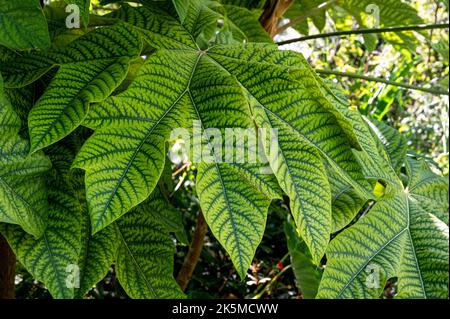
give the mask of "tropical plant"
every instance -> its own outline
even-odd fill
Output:
[[[80,6],[80,28],[68,29],[65,3],[57,1],[42,7],[38,0],[0,1],[0,230],[19,261],[36,280],[43,282],[54,298],[81,298],[108,273],[112,264],[122,287],[130,298],[181,298],[198,259],[203,237],[208,228],[228,253],[240,278],[244,280],[265,230],[268,208],[272,201],[285,201],[291,216],[284,227],[297,284],[307,298],[379,298],[387,282],[396,282],[400,298],[448,298],[448,181],[432,171],[425,160],[407,155],[406,139],[386,124],[362,116],[349,102],[338,85],[319,76],[300,53],[280,49],[272,41],[274,21],[301,11],[322,30],[325,11],[314,11],[315,1],[295,1],[290,10],[278,1],[143,0],[95,2],[95,16],[89,13],[90,0],[65,1]],[[180,211],[171,203],[171,193],[177,190],[171,183],[173,166],[168,155],[179,141],[173,132],[181,128],[193,136],[192,151],[180,167],[195,172],[195,198],[199,201],[198,222],[184,265],[175,281],[174,274],[175,242],[188,242]],[[382,7],[382,26],[422,23],[412,7],[399,1],[369,1]],[[331,1],[326,8],[334,18],[344,10],[364,26],[359,15],[365,8],[365,0],[354,6],[347,1]],[[219,151],[231,144],[225,137],[230,131],[247,133],[245,145],[231,139],[232,152],[224,155]],[[396,31],[389,40],[414,44],[415,38]],[[262,148],[252,159],[251,133]],[[276,132],[275,148],[273,139],[264,132]],[[203,156],[194,155],[198,148]]]

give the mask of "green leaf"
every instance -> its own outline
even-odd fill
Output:
[[[449,219],[448,213],[449,209],[448,188],[449,190],[448,178],[434,174],[430,168],[424,160],[417,161],[408,157],[406,164],[406,170],[408,177],[407,188],[410,197],[414,198],[420,207],[424,210],[435,215],[448,225]]]
[[[337,175],[330,172],[329,175],[329,180],[331,188],[332,198],[332,234],[339,231],[351,223],[363,207],[366,201],[365,199],[361,198],[359,194],[347,183],[343,182]]]
[[[22,88],[34,82],[50,71],[55,65],[54,61],[43,53],[35,53],[31,54],[26,54],[22,55],[16,54],[12,54],[6,58],[7,59],[0,64],[0,70],[4,77],[4,84],[6,88]]]
[[[380,121],[374,119],[370,119],[370,122],[366,120],[371,129],[381,143],[385,149],[385,153],[388,155],[390,164],[394,169],[398,173],[403,165],[406,156],[407,150],[407,143],[406,139],[403,135],[399,134],[397,130]]]
[[[45,92],[38,101],[29,114],[29,127],[31,142],[31,152],[41,149],[63,138],[76,129],[86,115],[90,103],[101,101],[109,96],[114,89],[124,80],[128,70],[130,58],[137,56],[141,48],[138,34],[129,28],[120,25],[113,28],[100,28],[86,35],[67,47],[63,52],[58,52],[58,58],[63,64]]]
[[[236,46],[226,47],[216,47],[210,51],[210,56],[237,78],[240,83],[254,98],[253,110],[256,122],[260,127],[277,129],[279,150],[271,164],[280,185],[290,197],[292,212],[302,235],[309,247],[316,263],[322,257],[329,239],[331,227],[331,200],[328,181],[324,172],[324,161],[329,162],[350,183],[364,193],[366,186],[359,167],[355,164],[352,152],[343,130],[329,109],[333,108],[322,94],[317,83],[309,68],[300,66],[303,62],[298,55],[287,52],[281,52],[269,46],[255,45],[247,45],[245,50]],[[261,88],[271,88],[271,95]],[[258,74],[257,78],[250,76],[250,74]],[[295,80],[301,77],[302,82]],[[292,72],[287,66],[292,66]],[[290,76],[291,71],[295,76]]]
[[[317,77],[323,92],[330,102],[331,101],[341,115],[346,118],[346,122],[341,125],[345,127],[346,123],[350,124],[350,128],[354,132],[357,142],[361,146],[361,150],[353,150],[366,178],[373,181],[383,180],[389,183],[394,187],[401,187],[401,183],[397,176],[396,172],[390,164],[390,159],[386,148],[382,146],[381,142],[358,112],[351,109],[347,99],[343,93],[342,88],[331,81],[324,81]],[[357,188],[354,188],[360,196],[365,199],[374,199],[373,196],[369,196],[358,191]]]
[[[176,21],[143,7],[133,9],[126,6],[122,18],[136,26],[158,50],[148,58],[127,90],[94,106],[83,124],[95,130],[94,135],[85,143],[73,166],[86,169],[87,194],[93,233],[101,230],[147,198],[155,187],[164,166],[165,156],[165,142],[174,128],[190,128],[193,120],[198,121],[200,130],[212,129],[222,133],[228,128],[255,129],[252,113],[259,127],[278,130],[282,152],[279,163],[270,163],[279,183],[291,198],[294,217],[317,263],[323,255],[331,230],[331,198],[324,163],[329,162],[347,182],[366,195],[370,186],[364,179],[356,162],[349,141],[356,141],[351,130],[351,125],[326,98],[310,68],[298,54],[279,51],[276,46],[258,45],[228,45],[216,46],[206,51],[197,50],[189,43],[192,39],[191,34],[184,36],[182,31],[168,41],[162,41],[177,29]],[[254,174],[254,165],[238,165],[227,163],[220,156],[211,162],[200,161],[197,188],[205,217],[214,234],[230,254],[241,276],[245,273],[263,233],[268,203],[278,194],[264,176],[248,177]],[[201,134],[208,139],[213,136],[205,131]],[[272,98],[263,88],[271,87]],[[192,18],[188,16],[185,21],[187,25]],[[216,193],[209,192],[210,187],[216,189]]]
[[[84,210],[83,218],[82,243],[81,251],[78,263],[80,271],[80,286],[75,291],[75,298],[82,298],[91,288],[105,277],[117,255],[120,243],[120,238],[116,227],[112,226],[106,228],[94,235],[91,236],[89,215]]]
[[[251,263],[256,250],[263,236],[267,217],[267,211],[271,201],[255,189],[251,188],[244,178],[234,171],[232,165],[222,164],[203,164],[199,165],[197,177],[197,191],[205,218],[214,235],[229,254],[241,278],[245,278],[247,270]]]
[[[225,5],[226,15],[227,21],[230,25],[230,30],[232,31],[233,37],[237,40],[248,42],[265,42],[269,43],[273,42],[262,26],[258,20],[258,15],[248,9],[237,6]]]
[[[309,29],[307,21],[307,18],[311,19],[315,26],[321,32],[325,26],[326,22],[326,10],[318,10],[319,6],[325,2],[322,0],[305,0],[303,1],[294,1],[287,11],[286,16],[290,19],[295,19],[299,17],[307,17],[301,22],[305,22],[297,24],[294,28],[303,34],[309,34]]]
[[[202,41],[208,42],[213,40],[214,37],[219,30],[219,20],[223,20],[223,16],[220,11],[223,11],[222,6],[217,1],[205,0],[190,0],[189,13],[182,23],[185,28],[192,36],[196,41],[199,46]]]
[[[96,284],[104,278],[116,258],[120,243],[120,237],[116,227],[113,225],[102,230],[94,235],[91,234],[90,221],[84,189],[84,174],[79,170],[73,170],[69,176],[70,182],[80,204],[82,210],[81,223],[82,230],[81,241],[81,248],[78,261],[79,273],[79,285],[75,291],[75,298],[83,298],[86,293]],[[67,157],[73,159],[75,154],[68,154]],[[79,146],[76,142],[76,149],[78,152]]]
[[[195,52],[181,52],[161,50],[149,58],[139,72],[135,80],[126,91],[106,101],[92,110],[85,124],[97,130],[93,136],[87,141],[78,155],[73,166],[87,169],[86,183],[93,231],[98,231],[147,198],[155,187],[164,166],[165,156],[165,142],[169,137],[172,128],[192,126],[192,124],[181,119],[195,118],[200,119],[208,127],[234,127],[242,118],[249,126],[250,118],[243,117],[248,107],[239,85],[231,83],[232,78],[215,66],[207,57],[203,57]],[[235,251],[236,241],[232,241],[221,230],[219,235],[217,226],[224,228],[224,224],[216,225],[213,216],[218,209],[214,209],[210,214],[209,209],[205,210],[205,216],[217,236],[222,240],[222,233],[230,246],[227,251],[233,250],[233,259],[239,262],[239,270],[243,276],[263,233],[267,208],[270,201],[256,191],[255,187],[241,184],[247,191],[255,193],[256,203],[260,213],[241,205],[249,202],[243,195],[235,194],[241,199],[233,207],[236,211],[231,211],[228,205],[227,215],[238,215],[243,210],[257,218],[259,222],[254,224],[258,232],[250,236],[256,236],[252,242],[244,245],[253,248],[246,253],[245,259]],[[207,108],[211,105],[221,105],[228,102],[219,100],[224,94],[224,87],[228,90],[227,94],[236,106],[234,117],[223,118],[224,124],[214,116],[216,110]],[[218,183],[222,175],[232,174],[221,178],[228,178],[232,182],[244,174],[245,168],[231,170],[225,165],[220,172],[218,167],[213,167],[214,183]],[[165,83],[169,86],[164,93],[158,90],[153,83]],[[206,75],[215,70],[217,84],[213,85]],[[199,181],[204,176],[203,172],[210,170],[205,166],[199,166]],[[176,66],[180,70],[176,79],[170,71]],[[208,207],[208,197],[200,196],[200,202]],[[226,197],[227,189],[222,187],[218,196]],[[143,97],[140,93],[143,87],[150,88]],[[260,187],[271,193],[262,181]],[[105,170],[109,172],[108,179],[103,178]],[[227,219],[228,224],[237,223],[232,219]],[[236,188],[235,184],[231,184],[226,188]],[[246,232],[250,232],[247,226],[243,225]],[[135,124],[139,124],[140,129],[136,130]],[[119,143],[110,143],[116,139]]]
[[[286,221],[284,228],[286,237],[292,266],[296,280],[296,284],[304,298],[311,299],[315,297],[317,293],[322,273],[314,263],[307,247],[305,243],[298,235],[295,228],[292,224]]]
[[[183,23],[186,18],[190,5],[191,0],[172,0],[173,3],[181,22]]]
[[[116,272],[120,283],[130,297],[135,299],[158,298],[183,298],[183,293],[173,277],[173,256],[175,251],[175,247],[172,240],[165,229],[153,216],[149,211],[149,207],[145,203],[140,205],[117,222],[117,226],[120,237],[120,246],[117,259],[116,268]]]
[[[66,179],[70,166],[70,160],[67,156],[66,148],[58,147],[50,149],[50,155],[53,165],[52,173],[47,180],[47,184],[50,206],[48,210],[47,226],[43,235],[38,239],[26,233],[16,226],[4,224],[0,225],[2,234],[6,237],[15,254],[20,262],[35,279],[44,283],[54,298],[74,298],[74,288],[77,284],[79,253],[80,254],[82,229],[81,225],[82,211],[79,201]]]
[[[39,0],[0,0],[0,45],[3,45],[11,49],[20,50],[38,48],[47,48],[50,44],[50,39],[46,20],[43,13]]]
[[[44,219],[48,204],[47,203],[43,174],[50,169],[51,165],[50,161],[41,153],[34,154],[33,156],[28,156],[29,145],[26,141],[19,137],[20,120],[3,93],[3,81],[0,74],[0,222],[20,225],[25,231],[37,237],[41,236],[45,227]]]
[[[376,203],[367,215],[362,218],[353,226],[345,230],[332,240],[327,251],[327,265],[320,287],[318,296],[322,298],[375,298],[380,297],[387,279],[398,277],[398,298],[448,298],[448,250],[448,226],[434,215],[434,208],[426,205],[435,196],[443,197],[444,193],[442,182],[437,176],[433,178],[439,183],[427,182],[431,172],[414,160],[409,165],[410,179],[413,187],[403,191],[393,190]],[[419,197],[414,188],[418,186]]]
[[[184,227],[182,219],[182,213],[170,204],[168,200],[162,190],[161,186],[157,186],[152,193],[147,201],[148,209],[149,213],[164,226],[167,232],[180,233],[184,233]]]
[[[152,47],[159,48],[183,49],[192,48],[196,48],[196,42],[192,35],[174,18],[162,11],[146,7],[133,8],[127,4],[123,4],[120,9],[111,16],[121,20],[133,26],[140,31],[143,37]]]
[[[164,166],[165,156],[165,141],[170,133],[172,127],[183,127],[182,115],[188,107],[187,97],[184,93],[189,82],[191,70],[187,69],[188,64],[195,63],[195,54],[188,52],[168,52],[161,50],[149,58],[139,71],[134,81],[127,90],[116,96],[109,99],[93,108],[84,124],[96,130],[93,136],[84,145],[72,166],[86,169],[86,183],[92,229],[94,233],[100,230],[146,199],[156,186]],[[177,76],[170,71],[177,66],[180,71]],[[161,91],[155,83],[165,84],[165,90]],[[145,94],[141,93],[146,88]]]

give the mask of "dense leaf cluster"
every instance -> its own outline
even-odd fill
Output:
[[[406,141],[397,132],[384,124],[367,120],[350,107],[338,87],[321,79],[299,53],[278,50],[258,21],[259,5],[254,1],[140,1],[140,5],[123,3],[106,16],[88,16],[89,1],[68,1],[82,6],[84,30],[69,30],[64,27],[65,15],[62,5],[47,6],[45,16],[38,1],[0,1],[0,157],[0,229],[21,262],[36,279],[43,282],[55,298],[83,297],[90,288],[103,278],[113,262],[119,281],[129,296],[135,298],[178,298],[184,295],[173,278],[174,243],[170,234],[179,231],[182,226],[180,213],[170,205],[162,185],[169,163],[167,155],[172,129],[192,127],[197,122],[204,133],[214,129],[223,134],[227,128],[276,130],[278,150],[274,157],[270,153],[270,143],[260,135],[272,173],[261,173],[264,163],[233,163],[216,156],[214,161],[196,160],[196,190],[203,214],[213,234],[229,254],[239,275],[244,278],[263,235],[270,203],[287,195],[295,227],[286,229],[296,276],[305,296],[325,298],[362,298],[380,296],[388,279],[397,278],[399,298],[448,298],[448,182],[430,170],[426,162],[406,156]],[[68,274],[75,268],[79,279],[75,285],[68,284]],[[198,146],[215,153],[210,136]],[[374,274],[367,269],[376,269],[376,285],[367,284]],[[322,276],[315,268],[321,263],[327,265]],[[402,10],[390,9],[394,17],[407,7],[399,4]],[[47,25],[46,17],[52,16],[52,23]]]

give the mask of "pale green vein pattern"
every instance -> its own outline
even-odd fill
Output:
[[[192,122],[186,119],[201,119],[205,127],[223,128],[250,125],[250,120],[247,102],[241,89],[225,71],[219,68],[208,58],[193,51],[175,51],[161,50],[149,58],[139,72],[135,80],[126,91],[93,108],[84,124],[97,130],[93,136],[87,141],[78,155],[74,165],[87,170],[86,179],[89,204],[93,231],[98,231],[147,198],[155,187],[164,166],[165,156],[165,141],[169,136],[171,128],[184,127],[188,128],[192,126]],[[205,215],[213,230],[231,254],[241,274],[244,274],[261,239],[264,230],[266,210],[270,201],[264,194],[275,194],[274,188],[276,184],[267,177],[249,177],[256,169],[243,165],[232,168],[223,163],[220,170],[218,165],[210,165],[212,170],[208,174],[213,173],[215,186],[219,187],[217,195],[226,206],[220,210],[215,206],[209,210],[209,198],[201,191],[200,200],[205,208]],[[242,175],[257,182],[255,187],[242,182]],[[199,165],[199,180],[209,175],[203,173],[207,166]],[[222,110],[228,105],[227,116],[219,116],[219,106]],[[220,218],[233,216],[224,220],[227,224],[220,223],[216,214],[220,214]],[[233,199],[239,198],[240,202],[228,202],[234,192]],[[227,179],[228,184],[223,185],[219,183],[221,178]],[[235,189],[237,181],[241,181],[239,192]],[[179,70],[176,76],[170,71],[174,68]],[[206,184],[207,193],[211,195],[210,185]],[[209,77],[212,71],[216,73],[214,78]],[[239,219],[241,214],[250,220]],[[240,222],[239,229],[232,225],[237,223]],[[237,234],[245,231],[247,237]],[[239,238],[229,236],[230,231]],[[254,199],[253,206],[247,206]],[[262,189],[264,193],[259,193],[257,189]]]
[[[229,23],[231,32],[233,33],[233,37],[237,40],[248,42],[273,42],[261,25],[258,20],[258,14],[245,8],[232,5],[225,5],[226,14],[227,22]]]
[[[63,50],[54,54],[56,59],[63,64],[45,92],[30,112],[28,120],[31,143],[31,153],[52,144],[65,137],[77,127],[85,117],[90,103],[100,101],[108,97],[111,93],[124,79],[128,70],[130,58],[139,54],[141,46],[138,34],[131,28],[120,25],[113,28],[100,28],[86,35]]]
[[[448,197],[448,188],[444,191],[444,181],[434,174],[423,164],[411,159],[408,165],[409,187],[402,191],[395,190],[385,195],[369,212],[352,227],[345,230],[334,239],[327,250],[327,265],[319,291],[319,298],[375,298],[380,296],[387,279],[398,276],[398,298],[448,298],[448,277],[449,247],[448,226],[434,215],[436,211],[436,205],[425,205],[428,203],[444,196]]]
[[[116,257],[120,242],[119,234],[116,227],[112,225],[93,235],[91,234],[90,221],[90,217],[87,210],[87,206],[84,189],[84,174],[79,170],[73,170],[70,177],[71,183],[80,203],[82,209],[81,224],[82,229],[81,244],[81,249],[78,262],[80,279],[79,286],[75,291],[75,298],[82,298],[91,288],[105,277]],[[73,158],[74,154],[68,157]]]
[[[127,90],[92,108],[84,124],[94,129],[95,133],[84,145],[73,166],[86,169],[87,195],[93,233],[99,231],[146,199],[155,187],[164,166],[165,144],[172,128],[193,126],[190,119],[200,120],[201,129],[214,128],[220,132],[228,128],[254,128],[252,112],[259,126],[279,129],[281,150],[279,163],[270,163],[281,185],[291,198],[294,217],[317,263],[322,258],[331,230],[331,200],[330,189],[324,166],[325,160],[335,166],[344,179],[364,193],[368,188],[353,155],[348,138],[351,132],[340,125],[344,118],[336,119],[339,112],[326,100],[309,68],[295,69],[296,76],[303,75],[302,81],[290,76],[291,65],[304,63],[296,54],[279,52],[275,46],[256,45],[236,46],[217,46],[207,51],[194,50],[195,44],[189,31],[193,17],[186,17],[184,27],[172,19],[144,7],[135,9],[125,6],[119,13],[120,18],[133,25],[148,39],[150,44],[161,49],[149,57]],[[271,198],[279,197],[279,191],[270,186],[272,175],[251,177],[255,167],[222,163],[200,163],[197,188],[205,216],[214,234],[228,251],[240,274],[244,275],[263,234],[267,208]]]
[[[117,255],[117,253],[120,243],[120,238],[117,229],[112,225],[93,235],[90,234],[89,219],[87,212],[84,212],[83,221],[82,246],[79,260],[80,274],[80,287],[75,290],[75,298],[82,298],[91,288],[105,277]]]
[[[182,213],[170,204],[168,200],[164,194],[160,186],[156,186],[149,198],[146,202],[149,208],[148,210],[151,215],[163,225],[168,232],[184,232],[184,229]]]
[[[407,184],[408,190],[410,197],[416,200],[419,206],[426,211],[435,215],[448,225],[449,221],[449,198],[448,194],[449,188],[448,178],[434,174],[432,171],[424,160],[419,161],[409,158],[406,161],[406,170],[409,177]]]
[[[188,12],[190,4],[190,1],[188,0],[172,0],[173,4],[174,5],[177,12],[179,18],[181,22],[184,22]]]
[[[47,48],[50,44],[50,40],[47,23],[39,1],[40,0],[0,0],[0,44],[12,49],[19,50],[38,48]]]
[[[338,112],[347,119],[347,121],[355,135],[357,142],[361,147],[361,150],[355,150],[354,153],[366,178],[372,180],[376,180],[381,179],[389,183],[394,187],[401,187],[400,181],[397,177],[396,172],[391,163],[391,159],[388,153],[389,149],[383,146],[383,142],[379,139],[381,136],[376,135],[359,113],[351,109],[349,104],[339,85],[335,84],[331,81],[323,81],[316,74],[316,78],[328,100],[332,102]],[[359,192],[359,196],[368,199],[372,196],[364,196]],[[396,137],[397,141],[402,138]]]
[[[121,9],[112,15],[127,23],[134,26],[140,31],[151,46],[158,48],[187,49],[196,47],[195,41],[192,35],[174,18],[161,11],[156,10],[145,7],[135,8],[130,7],[128,4],[122,4]]]
[[[332,231],[333,233],[338,231],[349,225],[363,207],[366,201],[358,195],[358,193],[348,184],[342,181],[336,174],[331,171],[329,174],[329,178],[332,195]]]
[[[136,299],[144,299],[183,298],[183,293],[173,277],[173,256],[175,251],[175,247],[172,240],[165,229],[149,212],[145,202],[119,220],[117,224],[120,245],[117,258],[116,269],[117,276],[120,283],[130,297]]]
[[[3,82],[0,74],[0,222],[15,224],[19,225],[28,233],[38,237],[43,233],[45,226],[44,220],[47,208],[47,196],[44,183],[43,174],[50,169],[51,165],[50,161],[41,153],[34,154],[33,156],[27,156],[29,150],[29,146],[28,142],[19,137],[20,120],[3,93]]]
[[[18,227],[13,225],[1,225],[1,232],[7,239],[18,259],[36,280],[43,282],[54,298],[73,298],[76,281],[72,281],[69,275],[76,276],[81,246],[82,229],[81,225],[82,211],[80,203],[69,185],[66,178],[70,167],[70,158],[64,147],[58,147],[50,149],[50,155],[53,165],[52,175],[47,178],[47,184],[50,206],[48,210],[48,216],[46,228],[44,234],[38,239],[27,234]]]
[[[385,153],[388,155],[390,164],[398,174],[405,161],[405,157],[407,153],[407,140],[403,135],[399,134],[397,130],[393,128],[382,122],[371,119],[366,121],[369,126],[381,144],[385,149]]]

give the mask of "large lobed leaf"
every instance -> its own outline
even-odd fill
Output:
[[[86,142],[73,165],[86,170],[87,195],[93,233],[99,231],[145,200],[154,189],[164,166],[165,156],[165,143],[174,127],[192,128],[192,120],[199,121],[199,130],[213,129],[223,132],[227,128],[254,129],[253,115],[259,127],[278,129],[281,161],[270,163],[278,181],[291,198],[293,214],[301,233],[317,263],[323,255],[331,229],[331,198],[324,163],[330,163],[346,181],[361,193],[367,194],[368,187],[355,160],[351,146],[356,139],[348,125],[344,128],[345,119],[326,98],[311,70],[297,54],[279,51],[275,46],[258,44],[238,45],[219,45],[204,51],[196,49],[196,35],[190,32],[196,28],[188,14],[182,25],[168,15],[144,7],[136,8],[126,6],[116,14],[119,18],[138,29],[157,51],[148,58],[127,90],[93,107],[83,124],[95,130],[94,135]],[[214,234],[230,254],[241,276],[245,274],[263,234],[268,204],[272,198],[279,197],[272,175],[255,174],[255,165],[238,165],[224,162],[224,158],[219,158],[213,163],[199,162],[197,189],[205,217]],[[202,134],[208,141],[217,131]]]
[[[358,220],[356,224],[345,230],[332,240],[327,250],[327,266],[319,290],[318,298],[376,298],[380,296],[388,279],[398,278],[398,298],[448,298],[448,272],[449,248],[448,226],[443,220],[448,221],[448,181],[432,172],[423,160],[407,159],[406,170],[408,177],[406,189],[388,185],[384,195],[367,214]],[[393,148],[392,157],[398,150]]]

